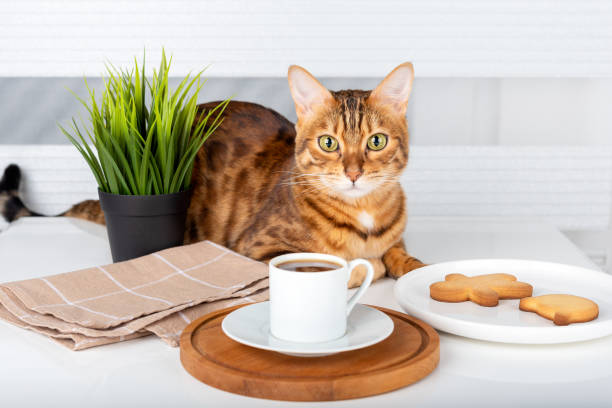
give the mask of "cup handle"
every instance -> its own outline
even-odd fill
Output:
[[[347,310],[346,314],[349,315],[359,299],[361,298],[370,285],[373,279],[374,272],[373,267],[370,262],[364,259],[356,259],[349,262],[347,267],[348,275],[348,279],[350,279],[351,273],[356,266],[363,265],[367,267],[366,276],[363,282],[356,293],[350,298],[347,304]]]

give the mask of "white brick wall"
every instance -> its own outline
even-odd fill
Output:
[[[185,0],[181,1],[143,0],[116,1],[106,0],[3,0],[0,9],[0,76],[98,76],[103,70],[103,61],[110,60],[120,65],[129,62],[145,48],[152,61],[157,61],[163,45],[176,56],[175,74],[181,75],[213,63],[210,76],[284,76],[289,63],[304,64],[321,76],[378,76],[404,60],[415,61],[418,76],[462,77],[612,76],[612,3],[604,0],[341,0],[297,0],[284,2],[271,0]]]

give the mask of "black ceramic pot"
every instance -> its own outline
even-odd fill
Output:
[[[186,215],[190,200],[190,191],[160,195],[120,195],[107,193],[99,190],[99,195],[101,207],[104,212],[113,261],[118,262],[149,254],[156,251],[175,246],[182,245],[184,237]]]

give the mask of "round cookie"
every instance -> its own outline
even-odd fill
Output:
[[[433,283],[430,287],[430,296],[436,300],[446,302],[463,302],[469,300],[482,306],[494,306],[498,305],[500,299],[517,299],[527,297],[532,295],[533,287],[529,284],[523,282],[519,282],[515,276],[508,274],[490,274],[468,277],[462,274],[455,273],[445,276],[445,281]]]
[[[522,298],[518,307],[523,311],[534,312],[543,317],[553,321],[555,325],[567,325],[573,323],[579,323],[591,321],[598,317],[599,309],[596,303],[586,298],[565,294],[550,294],[541,296]]]

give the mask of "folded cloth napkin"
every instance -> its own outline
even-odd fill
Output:
[[[206,313],[238,304],[268,299],[268,269],[266,265],[236,253],[209,241],[168,249],[128,261],[45,277],[0,284],[0,317],[14,325],[41,333],[74,350],[78,350],[135,338],[154,333],[172,346],[177,346],[181,332],[190,321]]]

